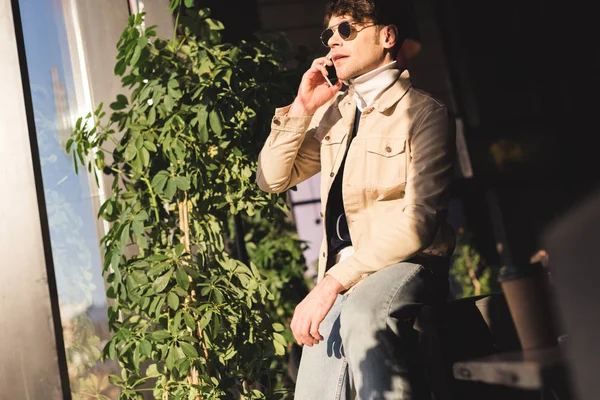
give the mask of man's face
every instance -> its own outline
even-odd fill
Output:
[[[392,61],[391,57],[385,50],[384,41],[379,37],[382,35],[381,30],[370,22],[359,23],[355,24],[352,18],[348,16],[332,16],[327,27],[333,28],[334,33],[328,42],[338,78],[345,81],[352,78],[362,75],[388,63]],[[339,34],[337,29],[338,25],[345,21],[352,23],[353,33],[348,39],[344,40]]]

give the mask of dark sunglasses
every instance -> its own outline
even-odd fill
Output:
[[[344,21],[340,23],[325,30],[321,33],[320,38],[322,43],[325,47],[329,47],[328,42],[333,36],[336,29],[343,40],[347,40],[356,33],[357,33],[368,27],[375,25],[374,23],[367,24],[363,26],[359,31],[353,26],[360,23],[356,22],[352,22]]]

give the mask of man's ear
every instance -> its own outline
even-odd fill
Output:
[[[397,26],[393,25],[387,25],[387,26],[383,28],[382,32],[383,38],[383,43],[385,48],[390,49],[394,48],[398,40],[399,35]]]

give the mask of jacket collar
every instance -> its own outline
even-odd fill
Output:
[[[384,92],[378,98],[373,105],[374,109],[381,113],[383,113],[400,101],[412,86],[410,75],[408,70],[404,70],[399,76],[397,80]],[[344,92],[339,94],[334,104],[339,108],[341,114],[344,119],[352,119],[354,116],[356,108],[356,102],[352,95],[349,93],[349,90],[345,90]]]
[[[381,96],[374,102],[373,106],[378,112],[383,113],[400,101],[406,94],[412,85],[410,78],[409,71],[405,69],[399,76],[395,83],[387,90],[381,94]]]
[[[341,115],[343,119],[349,123],[353,121],[355,113],[356,107],[356,101],[352,95],[348,95],[349,90],[347,88],[343,93],[338,92],[338,96],[334,102],[334,106],[338,108]]]

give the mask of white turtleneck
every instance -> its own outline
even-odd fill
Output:
[[[351,79],[345,83],[349,86],[350,92],[356,101],[357,107],[361,112],[367,107],[371,106],[385,90],[389,88],[398,78],[401,72],[397,67],[397,61],[393,61],[387,64],[358,77]]]

